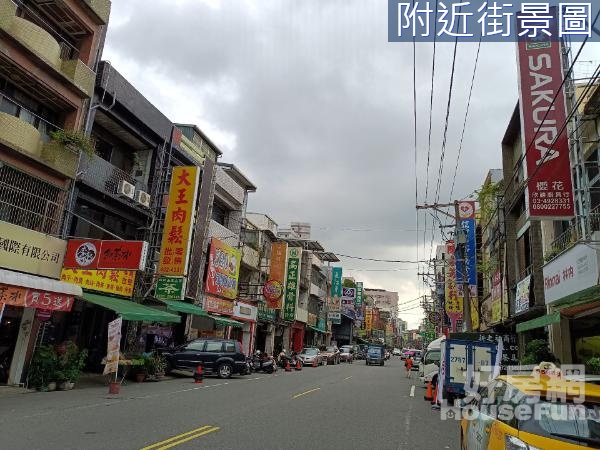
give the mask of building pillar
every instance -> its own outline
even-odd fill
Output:
[[[8,383],[10,385],[19,385],[21,382],[23,371],[26,361],[27,352],[33,327],[35,312],[35,308],[25,308],[23,312],[18,336],[9,372]]]
[[[561,364],[573,364],[573,359],[571,351],[571,341],[569,320],[565,318],[561,317],[560,322],[549,326],[549,333],[550,349],[554,355],[558,358]]]

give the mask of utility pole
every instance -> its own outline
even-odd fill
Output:
[[[459,201],[454,202],[455,209],[456,231],[455,235],[456,239],[455,246],[455,254],[460,248],[461,265],[463,295],[463,327],[464,331],[468,332],[472,331],[471,310],[469,286],[469,282],[466,267],[466,243],[467,237],[464,229],[461,224],[459,206]]]

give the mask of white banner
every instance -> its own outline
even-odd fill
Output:
[[[120,317],[108,324],[108,337],[107,352],[106,363],[103,374],[117,373],[118,369],[119,356],[120,352],[121,329],[122,325],[122,318]]]

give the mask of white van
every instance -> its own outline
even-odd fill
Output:
[[[431,342],[428,346],[421,360],[419,371],[419,379],[425,383],[430,382],[434,375],[438,373],[440,360],[441,348],[441,343],[444,338],[443,336]]]

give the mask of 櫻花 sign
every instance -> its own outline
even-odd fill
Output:
[[[63,269],[61,273],[61,280],[78,285],[85,289],[95,291],[103,292],[128,297],[132,297],[135,281],[136,271],[116,270],[97,270],[75,269]]]
[[[288,247],[287,269],[284,308],[284,320],[289,321],[294,321],[295,317],[297,300],[299,289],[299,282],[301,263],[302,248]]]
[[[60,275],[67,242],[60,239],[6,222],[0,221],[0,267],[41,276],[58,279]]]
[[[183,276],[187,275],[187,266],[190,252],[191,230],[193,223],[198,187],[200,168],[196,166],[178,166],[173,168],[163,232],[158,273],[164,275]]]
[[[271,244],[271,258],[268,285],[269,283],[268,293],[265,297],[268,309],[282,309],[283,303],[283,292],[286,279],[287,247],[287,243],[283,242],[276,242]],[[281,287],[281,293],[279,293],[279,287]]]
[[[63,266],[67,268],[110,269],[133,270],[143,270],[146,261],[148,245],[145,241],[96,240],[74,239],[68,241]]]
[[[26,307],[55,311],[70,311],[73,305],[74,300],[74,296],[62,293],[43,291],[36,289],[10,285],[0,284],[0,304],[5,304],[13,306]]]
[[[155,288],[155,298],[159,300],[183,300],[185,288],[185,277],[176,277],[160,276],[157,280]]]
[[[208,266],[208,274],[206,282],[206,293],[212,294],[232,299],[236,299],[238,288],[238,283],[241,255],[238,250],[213,237],[211,242]]]
[[[520,37],[518,43],[518,60],[520,79],[520,110],[523,152],[525,156],[529,212],[530,218],[548,219],[552,218],[564,220],[574,216],[573,193],[567,128],[562,125],[566,123],[565,95],[561,87],[563,79],[561,51],[561,44],[558,35],[557,12],[553,6],[548,11],[549,34],[541,34],[533,38],[526,34]],[[519,36],[523,30],[524,25],[520,24],[517,29]]]

